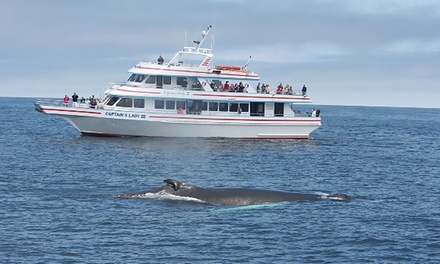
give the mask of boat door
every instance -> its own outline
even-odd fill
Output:
[[[278,116],[280,117],[284,116],[284,103],[275,103],[275,109],[274,107],[275,113],[274,111],[274,116]]]
[[[265,103],[263,102],[251,102],[250,105],[250,116],[264,116],[265,114]]]
[[[156,87],[161,89],[162,87],[163,89],[163,76],[157,75],[156,78]]]

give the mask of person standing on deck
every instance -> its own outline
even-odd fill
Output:
[[[73,101],[72,105],[75,107],[79,106],[78,105],[78,99],[79,97],[75,92],[72,96],[72,103]]]
[[[302,90],[303,97],[304,96],[305,96],[307,92],[307,88],[304,83]]]
[[[161,65],[162,63],[163,65],[164,60],[161,55],[160,55],[157,61],[159,62],[157,63]]]
[[[64,106],[68,106],[69,98],[66,94],[63,100],[63,104]]]

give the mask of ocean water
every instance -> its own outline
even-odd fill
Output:
[[[440,263],[440,109],[322,106],[323,126],[313,133],[311,140],[169,139],[141,138],[110,138],[82,136],[64,120],[37,112],[33,108],[33,100],[26,98],[0,98],[0,263]],[[354,198],[349,202],[331,201],[288,202],[261,206],[237,207],[222,207],[188,202],[151,199],[115,199],[114,195],[160,187],[165,178],[172,178],[194,185],[209,187],[242,187],[310,193],[346,193]]]

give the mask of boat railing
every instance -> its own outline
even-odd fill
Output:
[[[63,99],[51,98],[38,98],[34,100],[34,105],[39,105],[54,106],[58,107],[62,106],[67,107],[88,108],[91,108],[90,103],[84,103],[79,102],[75,105],[69,100],[70,101],[66,104]],[[98,104],[100,103],[99,101]]]
[[[111,92],[114,90],[123,86],[126,85],[126,82],[111,82],[106,85],[104,89],[99,95],[99,101],[102,102],[106,99],[110,92]]]
[[[36,98],[34,103],[40,105],[44,105],[59,106],[63,106],[64,102],[63,103],[63,99],[51,98]]]

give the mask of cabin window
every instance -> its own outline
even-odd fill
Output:
[[[155,100],[155,109],[164,109],[165,101],[163,100]]]
[[[177,85],[181,85],[183,87],[187,87],[188,82],[187,81],[185,77],[177,77],[176,82]]]
[[[149,76],[145,82],[145,83],[150,84],[155,84],[156,82],[156,76]]]
[[[166,109],[175,109],[175,101],[166,101]]]
[[[171,76],[164,76],[163,79],[163,84],[165,84],[170,85],[171,83]]]
[[[138,83],[143,82],[143,80],[144,80],[146,76],[144,75],[137,75],[136,80],[135,78],[135,82],[140,82]]]
[[[145,106],[144,99],[134,99],[134,107],[137,108],[144,108]]]
[[[117,104],[117,106],[122,107],[132,107],[132,98],[121,98],[121,99]]]
[[[216,102],[209,102],[209,111],[218,111],[218,103]]]
[[[116,102],[117,101],[119,100],[119,97],[111,97],[110,99],[106,104],[106,105],[111,106],[113,106]]]
[[[219,111],[227,112],[228,110],[228,103],[219,103]]]
[[[238,108],[238,103],[230,103],[229,108],[229,112],[237,112]]]
[[[183,108],[181,109],[186,109],[186,102],[184,101],[176,101],[176,109]]]
[[[206,102],[202,102],[202,111],[207,111],[208,109],[208,103]]]
[[[128,80],[128,81],[132,82],[136,79],[137,75],[136,74],[132,74]]]
[[[242,110],[242,112],[249,112],[249,104],[247,103],[240,103],[240,107]]]

